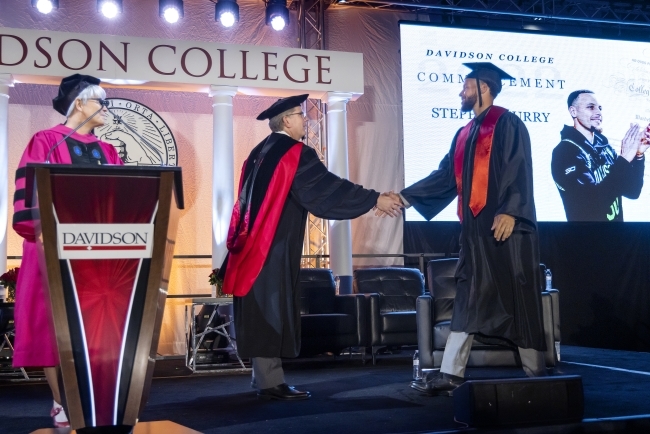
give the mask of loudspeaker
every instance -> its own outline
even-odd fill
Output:
[[[520,379],[511,379],[468,381],[453,391],[455,420],[472,426],[495,426],[525,424],[557,424],[581,422],[584,412],[584,402],[581,376],[555,376]]]

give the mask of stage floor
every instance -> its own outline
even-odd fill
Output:
[[[379,356],[377,365],[361,364],[358,356],[351,360],[346,357],[306,359],[284,363],[287,381],[301,389],[312,391],[312,399],[293,403],[258,400],[250,385],[250,375],[189,375],[180,358],[158,361],[148,404],[141,417],[142,421],[169,420],[203,433],[345,433],[409,433],[452,432],[462,428],[453,419],[453,398],[424,396],[409,388],[412,371],[411,361],[412,349],[391,356]],[[585,422],[579,426],[544,427],[492,432],[545,433],[558,432],[650,432],[650,353],[644,353],[562,346],[562,361],[555,370],[555,375],[582,375],[585,399]],[[42,382],[9,382],[0,377],[0,434],[22,434],[50,426],[49,410],[52,403],[47,385]],[[524,377],[523,370],[512,368],[469,368],[467,379],[513,378]]]

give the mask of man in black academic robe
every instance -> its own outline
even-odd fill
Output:
[[[280,357],[298,357],[301,343],[298,281],[303,240],[308,213],[324,219],[351,219],[361,216],[375,207],[393,216],[399,213],[399,201],[336,176],[326,169],[314,150],[300,141],[304,134],[304,114],[299,106],[309,95],[300,95],[279,100],[258,116],[258,120],[268,119],[273,133],[253,149],[242,170],[239,201],[235,206],[228,243],[229,252],[223,291],[234,294],[234,310],[238,352],[243,357],[252,358],[253,374],[253,387],[259,388],[258,397],[265,399],[295,400],[309,398],[309,392],[301,392],[286,384]]]
[[[545,348],[541,303],[538,241],[534,200],[530,139],[526,127],[516,115],[491,104],[501,89],[501,80],[510,78],[506,73],[490,63],[465,64],[473,70],[466,78],[461,96],[463,111],[474,110],[474,119],[456,134],[449,153],[429,176],[399,192],[405,205],[412,206],[427,219],[432,219],[459,195],[459,214],[462,226],[460,255],[456,275],[457,290],[451,324],[451,332],[445,348],[440,373],[430,375],[421,382],[414,382],[411,387],[432,394],[446,394],[462,383],[473,337],[478,336],[481,340],[518,347],[525,371],[529,376],[546,374],[543,355]],[[490,151],[487,155],[477,151],[477,143]],[[492,132],[491,150],[489,141]]]

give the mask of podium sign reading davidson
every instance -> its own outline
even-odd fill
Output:
[[[363,54],[356,53],[277,47],[220,44],[213,42],[157,39],[133,37],[0,28],[0,73],[11,73],[21,81],[39,83],[38,77],[60,78],[75,73],[89,74],[117,84],[131,84],[177,90],[208,90],[210,85],[237,86],[242,93],[258,94],[274,94],[299,90],[316,94],[329,91],[348,92],[356,96],[363,94]],[[172,87],[171,83],[188,85],[184,88]]]
[[[151,258],[151,252],[154,228],[154,224],[59,224],[57,230],[59,259],[124,259]]]

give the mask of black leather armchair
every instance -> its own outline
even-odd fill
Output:
[[[453,310],[453,304],[456,292],[455,272],[458,259],[442,259],[430,261],[427,267],[428,287],[430,294],[418,298],[417,302],[418,346],[420,361],[420,366],[424,369],[440,368],[445,345],[450,332],[450,323]],[[546,367],[553,367],[559,359],[559,344],[560,340],[559,323],[559,291],[555,290],[542,291],[543,322],[547,348],[545,355]],[[473,367],[484,366],[516,366],[520,363],[516,348],[486,344],[474,339],[467,366]]]
[[[354,294],[344,295],[336,295],[336,286],[331,269],[301,269],[299,278],[301,319],[301,356],[306,356],[320,354],[327,352],[338,354],[345,348],[359,346],[367,340],[367,314],[363,296]]]
[[[424,278],[419,270],[408,268],[373,268],[371,269],[359,269],[354,272],[354,280],[356,291],[365,296],[368,307],[369,321],[369,339],[365,345],[371,349],[374,364],[376,360],[376,351],[381,347],[391,345],[417,345],[417,327],[415,307],[417,297],[424,295]]]

